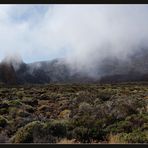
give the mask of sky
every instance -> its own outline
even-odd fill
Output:
[[[67,5],[61,5],[53,4],[46,5],[32,4],[26,5],[0,5],[0,60],[7,56],[20,57],[22,58],[24,62],[29,63],[37,61],[48,60],[59,58],[66,58],[69,63],[74,63],[75,66],[80,69],[85,68],[89,70],[92,68],[93,69],[96,62],[101,62],[102,59],[109,56],[114,56],[122,58],[126,58],[127,54],[142,46],[147,46],[148,40],[148,5],[137,4],[123,5],[113,5],[109,4],[101,5],[102,4],[96,5],[91,4],[83,5]]]

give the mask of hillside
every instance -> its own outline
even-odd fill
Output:
[[[125,82],[144,81],[148,81],[148,50],[146,49],[140,49],[135,52],[127,57],[125,60],[122,60],[118,57],[107,58],[105,59],[100,63],[96,63],[96,68],[97,74],[93,77],[88,74],[90,73],[77,71],[76,72],[72,71],[70,66],[66,63],[64,59],[57,59],[50,61],[35,62],[33,63],[27,64],[22,61],[18,63],[13,59],[9,60],[9,62],[5,62],[5,59],[0,65],[0,81],[5,83],[26,84],[28,83],[33,84],[38,84],[59,83],[86,83],[90,82],[90,83],[94,82],[101,83],[108,83]]]

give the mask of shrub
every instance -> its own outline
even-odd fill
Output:
[[[89,129],[89,137],[94,140],[97,140],[102,141],[106,140],[105,135],[106,137],[106,132],[101,128],[93,127]]]
[[[34,129],[33,136],[33,143],[56,143],[57,139],[57,138],[53,136],[47,128],[46,124],[42,125],[44,126],[37,127],[37,125]]]
[[[148,116],[145,112],[145,114],[134,114],[130,116],[126,117],[126,119],[124,120],[132,122],[132,128],[136,129],[140,127],[142,130],[144,128],[144,124],[146,124],[148,120]]]
[[[10,107],[9,110],[9,115],[14,118],[15,118],[17,114],[19,109],[18,109],[14,107]]]
[[[41,112],[50,112],[51,110],[50,106],[48,105],[42,105],[37,109]]]
[[[67,109],[63,110],[61,113],[60,111],[59,118],[62,118],[69,119],[69,118],[71,111]]]
[[[8,141],[9,139],[7,134],[5,133],[7,132],[1,132],[0,135],[0,143],[8,143]]]
[[[132,123],[128,121],[120,121],[118,122],[117,122],[111,125],[106,128],[106,131],[109,133],[117,134],[118,133],[127,132],[127,133],[132,131],[132,127],[133,127]]]
[[[83,103],[80,103],[79,107],[79,111],[82,112],[86,113],[90,111],[91,111],[92,108],[90,104],[86,102],[81,102]]]
[[[22,110],[19,110],[17,114],[18,116],[23,117],[27,117],[31,115],[27,112]]]
[[[127,118],[125,117],[129,116],[133,114],[135,114],[139,113],[137,111],[137,107],[138,107],[136,102],[135,100],[130,98],[131,97],[126,98],[122,97],[117,98],[119,99],[114,100],[111,107],[112,107],[112,111],[111,109],[110,112],[114,117],[116,117],[117,120],[121,120]]]
[[[24,91],[17,91],[16,94],[19,98],[22,98],[24,95]]]
[[[58,120],[54,120],[51,122],[47,123],[46,128],[49,132],[50,134],[54,136],[59,138],[60,137],[65,137],[67,133],[66,125],[67,124]]]
[[[41,127],[35,130],[34,129],[33,138],[34,136],[33,141],[36,143],[55,143],[61,139],[67,137],[67,127],[69,126],[69,122],[68,122],[65,120],[52,120],[54,121],[47,122]]]
[[[111,90],[102,90],[104,91],[100,91],[98,95],[98,96],[102,101],[106,101],[110,99],[110,97],[111,99],[114,94],[115,93]]]
[[[14,143],[33,143],[33,133],[36,126],[38,127],[42,125],[39,121],[35,121],[30,123],[29,123],[23,127],[18,130],[14,136],[13,138],[12,136],[11,142]]]
[[[90,138],[88,133],[88,129],[82,126],[80,127],[76,127],[73,131],[73,135],[76,140],[81,142],[84,143],[90,143]]]
[[[0,127],[5,127],[6,126],[8,122],[7,119],[6,119],[2,116],[0,116]]]
[[[121,135],[121,139],[122,139],[128,143],[148,143],[148,132],[147,131],[143,132],[136,130],[131,133],[124,133]]]
[[[32,113],[36,110],[30,105],[25,105],[25,108],[27,112]]]
[[[36,105],[38,105],[38,100],[33,98],[27,97],[23,97],[22,100],[23,103],[33,106]]]
[[[0,111],[1,116],[3,114],[7,114],[9,112],[8,108],[1,108]]]
[[[15,106],[19,106],[23,104],[19,101],[21,100],[11,100],[9,103],[9,104]]]

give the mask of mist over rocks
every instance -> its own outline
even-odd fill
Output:
[[[0,59],[6,56],[0,64],[4,65],[0,67],[1,75],[1,81],[5,81],[9,82],[10,77],[18,84],[33,83],[45,84],[43,83],[63,83],[102,82],[138,81],[147,81],[148,63],[147,56],[148,58],[148,22],[146,18],[148,18],[148,5],[41,5],[37,6],[33,5],[30,6],[26,5],[5,5],[0,7],[1,18],[0,19],[0,41],[1,45],[0,52]],[[11,72],[12,76],[4,77]]]
[[[17,78],[15,70],[12,64],[11,63],[7,63],[3,62],[1,63],[0,64],[0,81],[6,84],[16,84],[17,82]]]
[[[107,57],[102,60],[101,65],[100,62],[94,64],[93,70],[88,68],[87,70],[85,69],[76,69],[72,67],[71,66],[70,62],[69,64],[66,59],[62,58],[49,61],[43,61],[31,63],[24,63],[22,59],[16,60],[16,58],[12,57],[6,57],[0,64],[0,81],[7,84],[37,84],[60,83],[108,83],[125,82],[148,81],[148,49],[146,48],[140,48],[140,49],[127,56],[125,60],[119,57]]]

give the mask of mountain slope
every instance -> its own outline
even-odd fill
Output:
[[[140,49],[135,52],[127,57],[126,60],[122,60],[118,57],[104,59],[101,64],[99,63],[96,67],[96,71],[98,71],[98,75],[96,77],[92,77],[87,73],[75,72],[73,73],[70,68],[66,63],[64,59],[57,59],[50,61],[46,61],[38,62],[27,64],[20,60],[18,63],[15,59],[7,60],[2,61],[0,65],[0,81],[4,83],[11,84],[24,84],[28,83],[35,84],[56,83],[76,83],[97,82],[105,83],[120,82],[145,81],[148,81],[148,50],[146,49]]]

